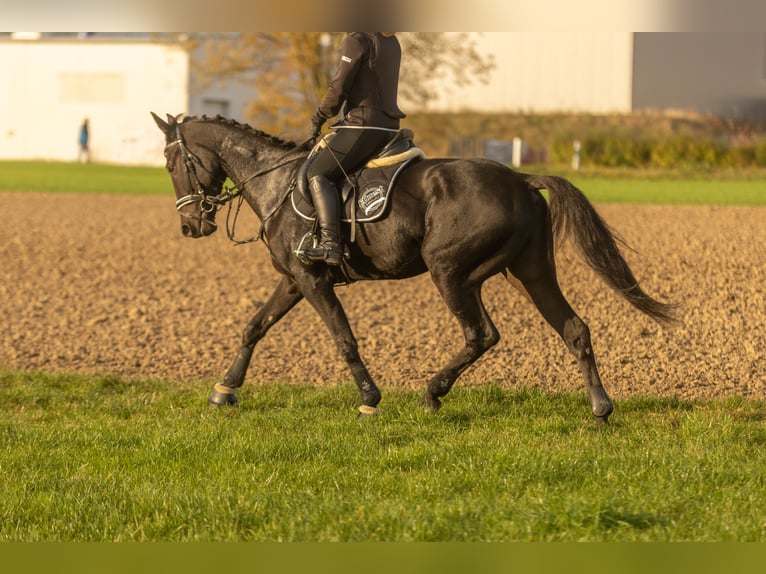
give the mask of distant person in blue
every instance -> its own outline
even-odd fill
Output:
[[[89,121],[86,117],[80,127],[79,138],[79,146],[78,161],[85,163],[89,163],[90,159],[89,144]]]

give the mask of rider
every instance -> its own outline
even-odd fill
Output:
[[[307,173],[310,191],[319,222],[320,236],[318,247],[305,250],[305,256],[314,261],[322,261],[335,266],[339,265],[343,256],[343,248],[340,239],[340,198],[335,182],[363,165],[392,138],[399,128],[400,119],[406,117],[397,104],[397,99],[401,48],[394,32],[352,32],[343,39],[341,59],[326,94],[311,120],[314,136],[318,137],[326,120],[336,115],[345,104],[344,117],[331,127],[338,132],[317,155]]]

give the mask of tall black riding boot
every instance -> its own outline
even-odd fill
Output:
[[[319,243],[316,248],[306,249],[304,253],[307,258],[313,261],[323,262],[333,266],[338,266],[341,262],[343,255],[343,250],[340,240],[340,202],[339,195],[333,183],[324,176],[315,176],[309,182],[309,187],[319,223],[320,233]]]

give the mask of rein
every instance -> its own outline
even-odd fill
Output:
[[[282,161],[295,150],[315,140],[314,135],[293,149],[289,150],[277,160],[282,162],[259,171],[230,186],[226,186],[226,181],[216,177],[187,146],[180,131],[180,126],[176,124],[176,139],[165,146],[165,150],[174,145],[179,145],[181,150],[187,175],[191,186],[195,191],[181,198],[176,201],[176,209],[183,217],[193,217],[181,211],[185,207],[198,203],[200,210],[207,213],[216,212],[224,205],[228,204],[226,223],[227,237],[237,245],[247,244],[265,239],[265,228],[266,224],[284,204],[296,185],[295,181],[290,185],[284,195],[272,210],[262,218],[260,229],[257,235],[245,240],[236,240],[235,235],[236,224],[242,204],[244,200],[241,189],[244,185],[258,177],[262,176],[304,158],[300,157]],[[222,191],[216,195],[207,193],[196,172],[195,163],[199,165],[211,178],[213,183],[220,184]],[[231,225],[230,220],[232,213],[232,201],[238,197],[238,203]],[[217,229],[217,224],[213,221],[206,222]],[[267,241],[263,242],[268,245]]]

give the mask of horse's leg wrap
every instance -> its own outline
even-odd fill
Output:
[[[379,410],[378,408],[366,405],[362,405],[358,408],[359,412],[358,418],[365,418],[375,416],[377,415]]]
[[[237,354],[231,366],[224,377],[223,386],[235,389],[241,387],[244,382],[245,375],[253,353],[254,346],[243,346]]]
[[[232,364],[224,378],[223,383],[217,383],[207,402],[217,406],[222,406],[226,405],[237,406],[238,402],[236,395],[236,390],[243,385],[245,376],[253,351],[254,347],[246,346],[240,349]]]
[[[360,408],[360,414],[364,416],[369,416],[373,412],[366,412],[361,409],[369,409],[378,410],[375,408],[381,399],[381,395],[380,391],[373,381],[366,367],[360,361],[352,366],[351,370],[360,393],[361,399],[363,404]]]

